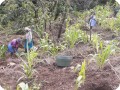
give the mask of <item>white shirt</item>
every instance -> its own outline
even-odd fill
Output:
[[[26,38],[29,44],[32,40],[32,32],[30,30],[27,34],[26,32]]]

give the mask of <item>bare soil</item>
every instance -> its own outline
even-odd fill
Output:
[[[73,49],[64,50],[64,51],[60,53],[67,55],[70,55],[74,57],[74,58],[70,66],[71,67],[59,67],[56,65],[54,57],[49,59],[50,61],[50,63],[49,64],[41,62],[37,63],[34,67],[34,68],[37,72],[34,73],[33,78],[29,80],[25,79],[20,79],[22,80],[18,81],[19,78],[23,76],[23,71],[21,65],[21,60],[17,58],[14,59],[8,58],[4,61],[0,61],[0,85],[8,90],[16,90],[16,87],[18,83],[22,81],[29,83],[29,85],[33,86],[33,83],[37,85],[40,84],[41,84],[41,89],[39,90],[74,90],[75,83],[75,79],[76,79],[78,74],[73,72],[71,68],[72,66],[76,66],[77,64],[81,64],[84,59],[87,61],[89,61],[89,63],[87,66],[86,74],[86,78],[85,83],[78,89],[81,90],[115,90],[118,86],[120,84],[120,80],[117,76],[117,74],[120,78],[120,58],[119,53],[110,57],[110,62],[113,67],[114,67],[114,71],[113,69],[110,65],[109,63],[106,63],[104,68],[101,71],[98,67],[95,62],[96,61],[91,61],[90,58],[89,54],[94,54],[94,50],[92,46],[89,44],[78,43]],[[113,39],[108,37],[112,37],[113,33],[109,31],[107,31],[100,29],[96,29],[92,31],[95,32],[99,33],[104,40]],[[12,38],[18,36],[13,35],[12,37],[11,35],[8,41]],[[4,38],[0,35],[0,38]],[[10,64],[11,62],[15,64]],[[5,41],[4,43],[6,43]],[[115,72],[116,71],[118,72]]]

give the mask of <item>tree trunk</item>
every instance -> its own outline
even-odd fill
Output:
[[[58,40],[60,37],[62,32],[62,28],[64,24],[66,17],[66,12],[65,14],[64,12],[63,17],[60,27],[58,34]]]

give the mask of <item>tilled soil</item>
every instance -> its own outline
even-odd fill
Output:
[[[23,79],[22,78],[19,82],[18,80],[24,75],[23,72],[21,65],[21,60],[16,58],[14,59],[8,59],[5,61],[0,63],[0,85],[8,90],[16,90],[16,85],[22,81],[29,83],[30,87],[31,86],[34,84],[38,85],[38,84],[42,85],[38,87],[42,88],[39,90],[75,90],[75,81],[78,75],[77,73],[73,72],[74,71],[70,68],[72,67],[82,63],[84,59],[88,62],[89,60],[89,64],[87,64],[86,74],[86,78],[85,83],[78,89],[81,90],[115,90],[118,86],[120,83],[120,81],[118,77],[117,76],[118,75],[120,78],[120,71],[119,73],[120,68],[119,53],[115,56],[111,56],[110,59],[111,64],[114,68],[114,71],[113,69],[109,64],[110,63],[106,63],[104,68],[101,71],[97,66],[95,61],[90,61],[91,59],[89,56],[89,54],[94,54],[94,50],[92,46],[88,44],[79,43],[81,44],[75,45],[77,46],[72,49],[66,50],[60,53],[67,55],[70,55],[74,57],[74,58],[70,66],[68,67],[58,67],[55,62],[55,59],[50,59],[51,64],[41,63],[41,62],[36,64],[36,66],[34,66],[34,68],[37,72],[34,73],[33,78],[29,80]],[[101,33],[103,34],[101,35],[105,37],[103,38],[107,40],[108,36],[103,35],[104,32],[95,30],[96,32]],[[12,62],[15,64],[10,65],[10,62]],[[116,76],[116,73],[118,74]],[[118,72],[114,72],[116,71]],[[36,88],[35,90],[37,90]]]

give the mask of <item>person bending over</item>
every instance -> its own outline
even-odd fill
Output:
[[[12,41],[8,43],[8,52],[12,53],[11,54],[11,58],[13,55],[13,54],[17,52],[19,47],[21,44],[21,39],[19,38],[15,39],[12,40]]]

